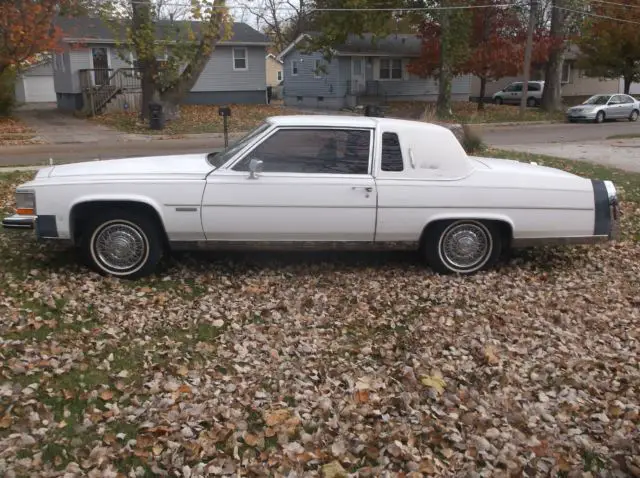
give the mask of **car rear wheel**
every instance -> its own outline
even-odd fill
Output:
[[[605,113],[602,111],[601,111],[596,114],[595,122],[598,123],[603,123],[605,118]]]
[[[533,107],[537,106],[537,101],[535,98],[531,97],[532,98],[528,98],[527,102],[527,106],[529,107]]]
[[[503,103],[503,99],[500,97],[496,97],[494,100],[494,104],[498,105],[502,105]]]
[[[630,121],[633,122],[637,121],[640,114],[638,110],[633,110],[629,118]]]
[[[148,275],[154,271],[164,252],[163,242],[159,228],[153,219],[138,212],[114,209],[105,211],[90,220],[83,232],[80,243],[80,251],[87,265],[102,275],[108,275],[121,278],[133,279]]]
[[[491,222],[463,219],[464,220],[443,221],[435,224],[427,230],[425,239],[422,246],[423,255],[431,268],[440,273],[445,274],[455,273],[462,274],[470,274],[492,266],[498,259],[502,250],[502,239],[499,228]]]

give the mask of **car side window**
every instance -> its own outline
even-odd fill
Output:
[[[625,104],[629,104],[634,103],[634,99],[632,97],[624,95],[623,97],[622,95],[623,101]]]
[[[248,171],[251,159],[257,159],[263,161],[263,171],[279,173],[334,174],[368,174],[371,136],[370,130],[356,129],[281,129],[269,137],[250,152],[232,168],[236,171]]]
[[[402,152],[398,136],[396,133],[385,132],[382,136],[381,170],[388,172],[398,172],[403,171],[404,168]]]
[[[529,91],[540,91],[540,85],[536,83],[529,83],[528,86]]]
[[[621,103],[621,99],[619,95],[616,95],[612,97],[609,103],[610,104],[619,104]]]

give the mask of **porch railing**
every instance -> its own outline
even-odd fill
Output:
[[[141,74],[139,69],[133,68],[121,68],[116,70],[110,69],[85,69],[79,70],[80,85],[83,96],[85,113],[92,115],[96,115],[102,113],[111,100],[120,95],[126,93],[134,93],[141,92]]]

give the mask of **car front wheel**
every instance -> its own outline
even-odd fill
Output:
[[[502,249],[502,239],[499,228],[491,222],[463,219],[464,220],[444,221],[435,224],[427,231],[423,246],[423,254],[428,264],[437,272],[445,274],[453,273],[470,274],[489,267],[497,261]]]
[[[503,103],[503,101],[501,97],[497,97],[494,99],[494,103],[497,105],[502,105]]]
[[[605,118],[605,113],[602,111],[601,111],[596,114],[595,122],[598,123],[603,123]]]
[[[87,264],[100,274],[129,279],[139,278],[148,275],[154,271],[163,254],[163,244],[159,228],[151,218],[136,211],[118,210],[107,210],[92,218],[83,232],[80,244],[80,251]]]

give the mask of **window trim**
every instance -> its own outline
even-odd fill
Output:
[[[295,60],[291,60],[290,66],[291,70],[291,76],[298,76],[298,72],[297,61]],[[295,70],[294,72],[294,68],[295,66]]]
[[[248,48],[244,47],[232,47],[232,61],[233,71],[247,71],[249,67],[248,62]],[[240,68],[236,67],[236,60],[244,60],[245,64],[244,68]],[[236,58],[236,50],[244,50],[244,58]]]
[[[248,149],[242,151],[214,173],[223,169],[235,175],[247,176],[247,171],[237,171],[233,169],[236,165],[250,155],[258,147],[272,136],[280,131],[287,130],[337,130],[342,131],[347,130],[364,131],[368,131],[370,136],[369,151],[368,172],[364,174],[330,173],[303,173],[281,172],[263,172],[259,174],[270,177],[331,178],[341,177],[352,178],[373,178],[374,157],[375,145],[375,128],[371,127],[357,127],[347,126],[343,127],[329,126],[275,126],[271,129],[266,131],[255,143],[248,145]]]
[[[277,73],[277,81],[282,81],[283,72],[282,70],[278,70]]]
[[[401,58],[381,58],[378,63],[378,79],[381,81],[402,81],[404,78],[404,70],[402,60]],[[382,67],[382,61],[389,61],[389,76],[390,77],[386,78],[381,75]],[[400,62],[400,78],[393,78],[393,64],[394,60]]]

